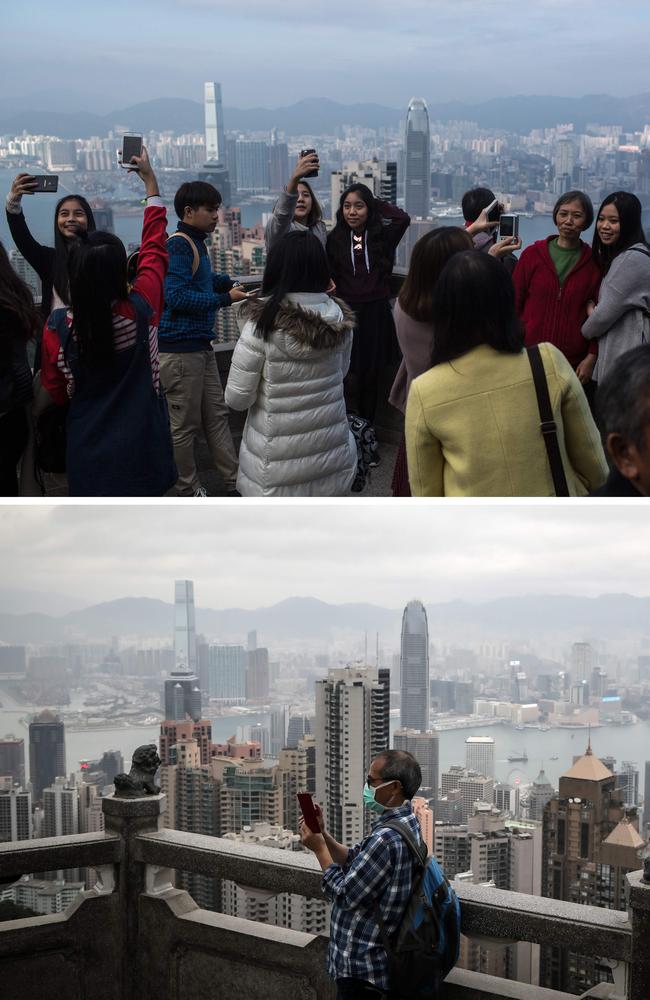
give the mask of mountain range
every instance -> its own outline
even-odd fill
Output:
[[[604,639],[650,637],[650,599],[623,594],[592,598],[556,595],[526,595],[501,598],[477,604],[459,600],[427,605],[430,636],[445,639],[457,639],[480,637],[519,640],[553,635],[571,637],[576,641],[590,635]],[[402,609],[391,609],[367,603],[330,604],[310,597],[294,597],[269,606],[252,609],[196,609],[196,630],[212,641],[243,641],[248,631],[257,629],[261,642],[304,640],[320,642],[367,632],[372,637],[377,631],[384,640],[391,634],[397,643],[400,632]],[[107,640],[113,636],[137,638],[172,637],[174,625],[174,604],[148,598],[123,598],[59,615],[36,612],[25,614],[0,613],[0,642],[12,644],[73,641]]]
[[[532,129],[552,127],[560,123],[573,122],[578,131],[589,123],[616,124],[627,130],[641,129],[650,119],[650,92],[624,98],[605,95],[587,95],[582,97],[520,96],[492,99],[478,104],[468,104],[458,101],[442,103],[429,102],[430,121],[470,120],[481,127],[526,133]],[[70,139],[103,136],[119,125],[133,132],[163,131],[170,130],[177,134],[203,131],[203,104],[192,100],[177,98],[160,98],[101,114],[84,111],[71,113],[17,106],[8,100],[0,100],[0,134],[12,135],[22,133],[52,135]],[[304,98],[292,105],[276,108],[224,108],[224,122],[229,131],[267,131],[275,127],[291,136],[335,134],[346,124],[378,129],[397,126],[406,114],[406,107],[394,108],[372,103],[342,104],[328,98]]]

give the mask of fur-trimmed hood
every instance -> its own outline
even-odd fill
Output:
[[[285,297],[277,314],[274,329],[292,337],[300,344],[316,350],[334,349],[339,346],[356,326],[356,318],[354,312],[341,300],[328,296],[303,293]],[[241,306],[240,315],[242,319],[254,323],[259,319],[265,304],[265,299],[248,300]]]

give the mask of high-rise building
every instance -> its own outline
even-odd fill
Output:
[[[639,804],[639,769],[635,762],[627,761],[623,761],[620,769],[616,774],[618,786],[620,788],[622,799],[626,806],[631,807],[637,807]]]
[[[286,740],[287,726],[287,710],[285,705],[272,705],[270,711],[270,753],[272,757],[277,758],[283,748],[287,746]]]
[[[225,164],[225,154],[226,150],[221,87],[219,82],[204,82],[205,143],[206,151],[206,160],[208,164]]]
[[[289,171],[288,148],[286,142],[278,142],[277,137],[276,130],[272,130],[271,135],[271,142],[269,148],[269,181],[271,190],[276,191],[282,190],[289,178]]]
[[[542,768],[530,788],[528,794],[528,819],[541,822],[543,819],[545,807],[552,798],[554,794],[554,789]]]
[[[47,709],[33,718],[29,725],[29,743],[30,779],[34,804],[42,800],[44,788],[54,784],[56,778],[66,774],[65,734],[64,725],[59,717]]]
[[[430,133],[428,109],[425,100],[413,98],[409,103],[406,121],[405,150],[405,210],[414,218],[426,219],[430,212],[430,190],[431,176],[430,153]]]
[[[560,779],[558,795],[551,798],[544,809],[543,840],[542,896],[578,903],[618,908],[621,900],[621,886],[625,872],[629,870],[630,843],[638,837],[638,831],[631,832],[629,823],[623,831],[619,825],[626,819],[616,776],[593,754],[590,743],[586,751]],[[609,972],[595,959],[578,955],[563,948],[544,946],[542,950],[540,986],[581,994],[599,982],[609,980]],[[639,862],[636,856],[632,868],[638,868]]]
[[[286,743],[286,747],[292,749],[297,747],[300,740],[306,735],[311,734],[311,720],[309,716],[303,715],[290,715],[288,725]]]
[[[223,704],[243,704],[246,699],[246,674],[248,662],[246,650],[240,645],[210,645],[208,649],[208,658],[206,684],[206,689],[209,696]]]
[[[643,819],[645,831],[648,831],[650,827],[650,761],[646,761],[644,768],[644,800]]]
[[[264,647],[259,647],[247,652],[248,663],[246,673],[246,699],[256,701],[262,701],[268,698],[270,682],[268,649]]]
[[[430,797],[436,798],[438,794],[439,772],[439,734],[432,730],[422,733],[416,730],[402,729],[395,732],[393,738],[393,749],[405,750],[411,753],[416,759],[420,765],[422,773],[422,789],[426,790]]]
[[[494,783],[492,778],[458,765],[453,765],[441,775],[441,796],[445,797],[454,790],[459,790],[461,799],[461,822],[466,823],[473,814],[476,802],[493,803],[493,789]]]
[[[363,790],[370,761],[389,747],[389,704],[390,684],[389,671],[383,668],[349,666],[330,669],[327,678],[316,682],[316,712],[315,731],[316,753],[316,798],[325,804],[327,828],[339,842],[351,844],[360,841],[370,828],[370,815],[363,805]]]
[[[169,721],[176,720],[181,721],[188,717],[196,721],[201,717],[201,695],[198,676],[182,672],[173,672],[164,684],[164,705],[165,719]]]
[[[4,786],[0,777],[0,842],[7,842],[30,839],[32,835],[31,802],[31,794],[21,788],[13,787],[9,778]]]
[[[580,684],[583,682],[589,683],[595,664],[595,655],[593,647],[588,642],[577,642],[573,644],[571,654],[571,680],[574,685]]]
[[[41,280],[35,271],[18,250],[15,249],[10,251],[9,255],[10,263],[19,276],[28,286],[37,301],[41,302],[42,291]]]
[[[25,786],[25,755],[24,740],[10,735],[0,738],[0,778],[9,776],[14,783]]]
[[[177,671],[193,673],[197,672],[195,616],[193,581],[185,580],[176,580],[175,585],[175,627],[174,635],[175,665]]]
[[[270,187],[269,162],[269,148],[266,142],[257,140],[238,139],[236,147],[237,167],[237,182],[239,191],[260,192],[268,191]]]
[[[0,644],[0,677],[3,679],[24,679],[27,665],[26,660],[26,646],[4,645]]]
[[[298,823],[300,809],[297,797],[298,793],[308,791],[308,757],[306,748],[296,749],[285,748],[280,751],[278,765],[278,775],[282,790],[282,824],[295,833],[299,832]]]
[[[430,699],[429,676],[429,648],[427,615],[423,604],[419,601],[413,600],[408,603],[403,612],[401,638],[400,671],[401,713],[400,719],[401,729],[415,729],[425,733],[429,728],[429,707]]]
[[[469,737],[465,740],[466,768],[472,770],[489,777],[494,778],[495,774],[495,742],[493,738],[489,737]]]
[[[159,755],[163,767],[173,762],[173,748],[182,741],[196,740],[200,753],[200,761],[202,765],[207,765],[210,759],[211,733],[211,722],[207,719],[186,719],[182,721],[172,720],[165,720],[161,722]]]

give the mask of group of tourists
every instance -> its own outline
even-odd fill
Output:
[[[650,447],[650,394],[642,374],[633,382],[644,398],[634,399],[618,389],[632,362],[643,374],[650,313],[650,251],[643,232],[639,199],[625,191],[611,194],[600,205],[591,248],[581,237],[595,220],[591,200],[578,190],[560,196],[552,214],[558,232],[514,255],[522,244],[513,237],[497,239],[493,192],[475,187],[463,199],[465,227],[435,227],[414,244],[407,276],[393,305],[391,281],[398,244],[411,224],[407,214],[358,183],[344,190],[329,234],[308,178],[318,166],[317,153],[301,155],[266,227],[267,262],[260,289],[248,292],[227,275],[213,274],[205,241],[217,225],[221,197],[212,185],[198,180],[181,185],[173,202],[179,224],[170,237],[154,171],[145,150],[130,165],[144,183],[146,202],[140,251],[131,263],[115,235],[96,231],[91,208],[83,197],[69,194],[56,205],[53,249],[34,241],[22,211],[22,198],[34,190],[30,175],[18,174],[7,200],[7,218],[14,243],[42,281],[41,313],[0,247],[0,482],[2,495],[25,493],[34,420],[37,467],[56,427],[63,444],[67,490],[71,496],[206,496],[196,467],[195,440],[202,435],[228,496],[346,496],[382,458],[373,438],[378,413],[388,400],[406,419],[393,476],[393,496],[529,496],[646,493]],[[224,393],[212,345],[216,312],[237,304],[240,334]],[[234,448],[228,411],[248,411],[238,457]],[[397,372],[389,394],[381,389],[390,370]]]

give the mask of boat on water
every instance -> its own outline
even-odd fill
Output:
[[[525,750],[520,752],[516,751],[507,755],[507,762],[527,762],[528,758],[527,754]]]
[[[550,760],[552,760],[554,761],[559,759],[559,755],[555,754],[550,756]]]

